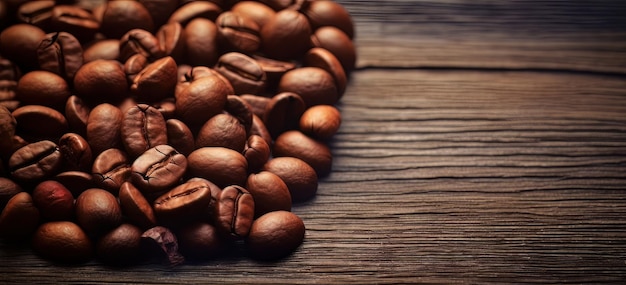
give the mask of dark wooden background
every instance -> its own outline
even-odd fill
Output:
[[[157,264],[120,269],[105,267],[96,262],[76,267],[59,267],[32,255],[28,248],[0,247],[0,283],[231,283],[235,284],[258,283],[378,284],[428,282],[454,283],[515,282],[558,283],[618,283],[626,281],[626,2],[618,0],[582,1],[533,0],[341,1],[353,16],[357,28],[358,66],[340,106],[344,118],[342,128],[331,145],[335,160],[332,174],[321,182],[317,198],[305,204],[296,205],[293,210],[304,219],[307,229],[305,242],[292,256],[279,262],[258,263],[236,253],[228,258],[168,268]]]

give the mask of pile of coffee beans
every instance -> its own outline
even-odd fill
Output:
[[[328,144],[341,125],[341,116],[336,104],[343,95],[356,58],[353,21],[344,7],[330,0],[271,0],[249,1],[225,0],[196,1],[186,0],[3,0],[0,6],[0,236],[4,244],[28,241],[37,254],[54,262],[79,263],[94,260],[116,265],[159,260],[175,266],[187,260],[208,260],[237,250],[254,259],[273,260],[287,256],[299,247],[305,236],[305,223],[291,211],[292,206],[315,197],[319,179],[331,173],[332,157]]]

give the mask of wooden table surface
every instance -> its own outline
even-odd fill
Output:
[[[340,0],[354,17],[357,33],[358,67],[339,106],[344,122],[332,145],[334,161],[332,174],[320,182],[317,198],[292,209],[304,219],[307,229],[305,242],[292,256],[277,262],[259,263],[237,253],[227,258],[170,268],[159,265],[145,265],[128,268],[108,268],[96,262],[70,267],[56,266],[33,255],[28,248],[14,248],[4,245],[0,248],[0,283],[173,283],[261,283],[376,284],[430,282],[445,283],[570,283],[618,283],[626,281],[626,2],[619,0],[574,1],[542,0],[411,0],[374,1]]]

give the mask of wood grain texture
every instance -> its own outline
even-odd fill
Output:
[[[94,261],[78,267],[56,266],[33,255],[28,248],[0,243],[0,284],[94,284],[98,283],[207,284],[310,284],[503,283],[622,283],[626,278],[626,79],[623,73],[626,65],[624,30],[624,11],[619,1],[445,1],[342,1],[356,19],[360,68],[351,75],[349,87],[339,106],[344,122],[331,144],[334,160],[332,174],[322,180],[315,200],[293,206],[293,211],[304,219],[307,230],[305,242],[292,256],[278,262],[262,263],[250,260],[242,249],[222,259],[170,268],[156,264],[112,269]],[[440,44],[458,42],[456,48]]]

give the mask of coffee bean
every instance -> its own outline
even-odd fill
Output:
[[[40,213],[33,202],[32,196],[27,192],[20,192],[9,199],[0,216],[0,237],[10,240],[17,240],[27,238],[33,233],[37,227],[40,220]]]
[[[330,105],[318,105],[310,108],[305,111],[300,118],[299,127],[300,131],[309,136],[315,138],[322,140],[327,140],[333,137],[339,129],[341,124],[341,115],[338,109]]]
[[[270,158],[271,152],[270,148],[266,141],[261,136],[257,135],[250,135],[247,140],[246,145],[244,149],[243,154],[247,161],[248,165],[248,172],[255,172],[261,168]]]
[[[160,48],[157,38],[150,32],[143,29],[133,29],[126,32],[120,39],[119,47],[120,51],[120,61],[123,62],[127,61],[133,54],[140,54],[146,57],[149,61],[153,61],[163,56],[163,52]]]
[[[99,239],[96,245],[96,256],[105,263],[117,266],[133,264],[139,261],[141,256],[141,235],[144,233],[136,226],[125,222],[109,232]]]
[[[300,158],[316,170],[315,171],[319,177],[327,176],[330,173],[332,165],[332,155],[328,146],[324,143],[311,138],[301,132],[296,130],[292,130],[281,134],[276,140],[273,147],[273,155],[276,157],[286,156]]]
[[[256,61],[256,60],[244,54],[236,52],[231,52],[223,55],[219,58],[215,68],[218,72],[228,79],[233,87],[235,94],[245,94],[249,93],[254,94],[259,94],[263,92],[265,88],[266,75],[263,69]]]
[[[184,262],[184,258],[179,252],[178,245],[178,241],[176,237],[168,228],[161,226],[157,226],[147,230],[142,234],[141,239],[143,244],[145,244],[148,249],[152,251],[156,251],[164,254],[166,259],[169,266],[175,266],[180,264]]]
[[[152,18],[154,22],[155,27],[159,27],[166,24],[167,21],[171,14],[177,9],[178,5],[178,0],[138,0],[142,5],[146,7]]]
[[[244,185],[247,178],[247,170],[248,166],[245,157],[239,152],[223,147],[202,147],[192,152],[188,157],[188,168],[191,175],[206,179],[214,183],[221,188],[231,185]]]
[[[23,191],[23,190],[20,185],[8,178],[4,177],[0,177],[0,212],[3,210],[6,205],[9,199],[10,199],[15,195]]]
[[[52,72],[60,76],[69,82],[72,81],[77,71],[83,64],[83,50],[80,42],[72,34],[65,32],[54,32],[46,35],[39,46],[37,50],[39,65],[41,69]]]
[[[88,143],[83,137],[75,133],[66,133],[60,138],[58,146],[65,162],[65,169],[87,171],[91,169],[92,161],[93,159],[91,149]]]
[[[344,93],[347,86],[347,76],[342,66],[340,61],[329,51],[325,49],[316,47],[311,49],[307,52],[303,61],[304,66],[321,68],[333,76],[336,85],[339,99]]]
[[[140,191],[130,182],[124,182],[120,188],[118,196],[122,212],[132,223],[144,229],[147,229],[156,226],[156,217],[150,203]]]
[[[248,18],[253,21],[261,28],[274,16],[276,12],[271,8],[265,4],[259,2],[253,1],[240,1],[231,7],[232,12],[242,16]]]
[[[100,236],[117,227],[122,223],[122,214],[120,206],[116,197],[112,194],[104,189],[93,188],[85,191],[78,196],[75,203],[76,215],[76,219],[81,228],[84,229],[87,234],[95,236]]]
[[[56,261],[66,263],[82,263],[88,261],[93,255],[92,243],[90,239],[83,230],[76,224],[70,221],[55,221],[45,223],[39,226],[33,236],[32,246],[36,253],[44,257]]]
[[[217,27],[213,21],[203,18],[195,18],[186,25],[183,32],[185,41],[186,53],[186,62],[195,66],[213,66],[216,62],[220,54],[218,45],[217,36],[218,34]]]
[[[305,102],[302,97],[295,93],[291,92],[283,92],[274,96],[268,103],[264,112],[263,122],[271,135],[275,138],[282,133],[288,130],[296,129],[298,126],[298,122],[302,114],[306,108]]]
[[[307,108],[312,106],[321,104],[332,105],[338,101],[339,95],[335,80],[331,74],[320,68],[314,67],[301,67],[288,72],[281,78],[278,88],[279,92],[292,92],[298,94],[304,101]]]
[[[41,29],[33,25],[27,24],[15,24],[8,27],[0,32],[0,53],[6,58],[17,64],[23,72],[34,70],[38,66],[37,49],[42,40],[45,36],[45,32]]]
[[[302,220],[296,215],[287,211],[274,211],[266,214],[255,220],[250,230],[250,233],[246,240],[246,246],[252,258],[263,260],[274,260],[282,258],[293,252],[303,242],[305,235],[305,226]]]
[[[73,196],[76,197],[86,190],[91,188],[95,188],[96,186],[93,181],[92,174],[86,172],[80,171],[66,171],[58,174],[51,178],[51,179],[56,181],[60,183],[70,190]]]
[[[215,75],[211,75],[195,80],[186,88],[176,95],[176,112],[182,121],[190,125],[195,125],[204,123],[210,118],[219,113],[223,110],[227,99],[227,95],[231,94],[232,87],[226,82]]]
[[[170,145],[182,154],[188,156],[195,148],[194,144],[195,144],[193,135],[191,131],[186,124],[181,121],[177,119],[170,119],[166,121],[167,134],[168,138],[168,144]]]
[[[8,162],[9,170],[13,178],[20,181],[40,181],[57,173],[61,168],[63,159],[57,145],[53,141],[44,140],[23,146],[13,153]]]
[[[296,10],[280,10],[265,24],[261,30],[262,51],[273,58],[286,60],[300,58],[309,49],[310,45],[311,28],[305,16]]]
[[[140,2],[134,1],[108,1],[105,6],[100,26],[100,30],[107,38],[121,38],[124,34],[133,29],[142,29],[150,32],[154,32],[154,25],[152,17],[147,9]]]
[[[174,91],[177,81],[177,67],[176,63],[172,57],[166,56],[149,64],[136,75],[133,79],[132,85],[130,87],[131,93],[141,102],[154,102],[174,95]]]
[[[44,1],[33,1],[25,2],[19,6],[17,13],[17,18],[21,21],[25,23],[31,24],[40,28],[45,29],[49,27],[51,23],[52,14],[52,10],[55,5],[55,1],[51,0]]]
[[[153,206],[155,214],[159,222],[166,225],[179,225],[186,223],[204,219],[203,214],[206,214],[212,201],[212,192],[218,189],[216,185],[204,179],[194,179],[178,186],[159,197],[154,201]]]
[[[238,119],[227,113],[218,114],[209,119],[201,128],[196,137],[195,146],[196,148],[207,147],[223,147],[232,149],[238,152],[242,152],[246,142],[247,134],[245,128]]]
[[[97,59],[83,64],[74,77],[74,86],[81,99],[94,104],[106,102],[112,103],[121,101],[127,94],[128,84],[123,66],[120,62],[113,60]],[[126,1],[118,1],[121,2],[128,2]]]
[[[220,46],[229,51],[238,51],[248,53],[252,53],[258,50],[261,44],[260,29],[256,22],[246,17],[230,11],[226,11],[218,16],[215,22],[218,29],[218,39]]]
[[[185,51],[186,47],[185,44],[184,29],[182,25],[178,22],[170,22],[160,27],[156,34],[160,50],[163,52],[163,56],[171,56],[176,63],[183,63],[185,60]]]
[[[121,129],[120,133],[123,144],[128,154],[132,157],[137,157],[142,154],[147,150],[155,146],[167,144],[167,131],[164,117],[160,112],[153,107],[145,104],[138,104],[126,111],[123,115],[123,120],[121,124]]]
[[[42,219],[50,221],[59,220],[71,220],[74,214],[74,198],[72,194],[65,186],[58,182],[53,180],[48,180],[38,184],[34,189],[32,195],[33,203],[39,210]]]
[[[333,26],[338,28],[344,32],[351,40],[354,36],[354,25],[348,11],[340,4],[334,1],[307,1],[302,10],[307,17],[311,25],[314,30],[320,27],[327,26]]]
[[[350,38],[341,30],[332,26],[326,26],[316,29],[311,38],[312,46],[324,48],[328,50],[336,56],[341,63],[345,71],[349,73],[354,69],[356,61],[356,49]]]
[[[92,179],[97,186],[105,189],[113,193],[117,194],[122,184],[130,179],[131,171],[127,154],[119,149],[115,148],[110,148],[100,153],[94,160],[92,167]]]
[[[292,200],[288,187],[279,176],[268,171],[262,171],[256,174],[254,173],[249,175],[245,187],[251,194],[254,199],[255,207],[255,217],[259,217],[269,212],[281,210],[289,211],[291,210]]]
[[[292,198],[292,203],[299,203],[309,200],[315,196],[318,186],[318,178],[316,172],[312,167],[302,160],[294,157],[278,157],[270,160],[264,165],[263,170],[271,172],[279,176],[288,187]]]
[[[100,29],[100,24],[92,13],[77,6],[69,5],[56,5],[52,11],[52,15],[51,24],[54,31],[65,31],[73,35],[80,41],[84,43],[88,42],[93,39],[95,35]]]
[[[247,134],[249,135],[251,127],[252,127],[253,113],[248,103],[244,99],[239,96],[233,95],[227,95],[227,102],[225,107],[225,111],[235,117],[243,126]]]
[[[71,131],[81,135],[82,136],[86,136],[87,123],[88,119],[91,109],[81,98],[75,95],[71,95],[67,100],[65,104],[65,117],[68,123],[69,129]]]
[[[176,234],[178,238],[180,252],[186,257],[197,260],[203,260],[216,257],[223,253],[228,249],[227,244],[218,234],[216,228],[212,224],[205,222],[195,222],[184,226],[178,230]]]
[[[121,130],[124,123],[124,115],[119,108],[107,103],[103,103],[98,105],[92,109],[87,120],[86,133],[86,138],[92,150],[93,154],[97,155],[110,148],[121,148],[122,146]]]
[[[248,234],[252,223],[254,219],[255,209],[255,202],[252,195],[243,187],[235,185],[231,185],[224,188],[220,193],[217,204],[215,223],[217,229],[224,235],[237,239],[246,237]]]
[[[149,149],[142,154],[132,163],[131,170],[131,180],[135,186],[147,193],[157,193],[162,192],[179,183],[187,168],[187,158],[168,145],[159,145]]]
[[[68,127],[67,121],[63,115],[54,109],[41,105],[25,105],[12,112],[12,115],[15,119],[17,123],[16,134],[21,136],[28,141],[50,140],[57,141],[67,131]]]
[[[17,122],[9,110],[5,106],[0,106],[0,149],[2,150],[0,153],[0,157],[11,155],[8,152],[9,149],[12,148],[13,141],[12,140],[15,134]]]
[[[193,1],[185,4],[181,6],[172,13],[167,22],[179,22],[182,26],[186,26],[189,22],[195,19],[200,18],[208,20],[214,22],[223,10],[217,5],[209,1]]]
[[[84,63],[90,62],[96,60],[117,60],[119,57],[119,39],[101,39],[93,42],[89,44],[84,46],[83,59]]]

